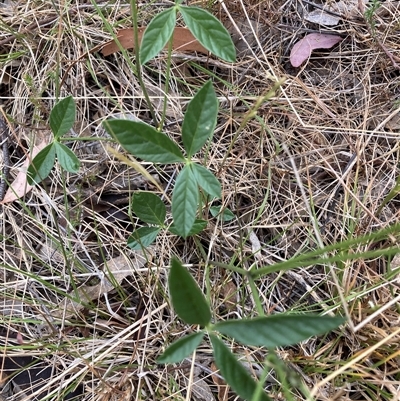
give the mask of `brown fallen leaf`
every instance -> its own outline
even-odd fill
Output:
[[[229,386],[217,375],[212,375],[212,379],[215,385],[216,383],[218,390],[218,400],[221,401],[226,401],[228,400],[229,390]],[[211,365],[211,369],[214,373],[218,373],[218,369],[216,366],[214,362]]]
[[[89,302],[98,299],[102,294],[110,292],[115,288],[115,284],[120,284],[124,278],[132,274],[133,269],[138,269],[144,266],[147,261],[142,251],[136,251],[135,253],[134,268],[129,264],[127,258],[123,255],[121,255],[108,261],[105,269],[106,277],[104,277],[101,283],[93,286],[83,285],[78,288],[76,294],[72,293],[72,295],[85,302]],[[53,317],[60,318],[69,318],[85,307],[84,304],[80,302],[76,302],[66,297],[59,305],[57,309],[52,314]],[[133,262],[132,256],[130,261]]]
[[[224,282],[224,283],[221,289],[221,295],[223,299],[224,304],[227,310],[227,311],[231,312],[236,310],[237,299],[236,298],[238,291],[237,287],[231,279],[229,279],[229,281]]]
[[[47,144],[47,143],[43,141],[39,145],[35,145],[32,150],[31,155],[27,157],[15,179],[8,189],[3,200],[0,203],[1,204],[9,203],[14,201],[22,197],[28,193],[33,187],[27,183],[27,169],[31,161]]]
[[[173,50],[182,52],[185,51],[195,51],[206,54],[209,52],[195,39],[189,29],[181,27],[175,27],[173,35]],[[134,32],[133,28],[128,28],[126,29],[122,29],[117,32],[117,37],[123,48],[128,49],[134,48]],[[119,47],[115,41],[111,40],[110,42],[106,43],[101,52],[105,57],[119,51]],[[141,26],[138,30],[138,36],[139,42],[141,42],[145,28]]]

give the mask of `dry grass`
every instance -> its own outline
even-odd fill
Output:
[[[316,51],[300,69],[289,66],[290,49],[305,31],[321,29],[301,17],[308,4],[294,1],[232,1],[214,5],[213,11],[233,33],[240,56],[234,65],[200,55],[174,54],[165,125],[167,134],[179,141],[179,127],[187,101],[208,78],[213,79],[221,107],[217,129],[208,153],[197,156],[219,177],[223,187],[223,204],[238,216],[231,224],[212,219],[200,238],[185,241],[165,232],[145,255],[127,249],[126,239],[140,223],[129,211],[128,195],[137,189],[158,190],[153,185],[122,164],[107,152],[101,121],[119,114],[134,115],[151,124],[150,114],[132,69],[133,53],[128,52],[129,61],[120,53],[105,57],[91,49],[112,38],[94,5],[76,0],[63,7],[63,2],[32,1],[0,3],[0,99],[11,122],[12,177],[17,173],[30,149],[49,137],[47,122],[62,78],[60,96],[73,95],[77,103],[76,137],[92,137],[93,141],[71,141],[71,147],[84,163],[79,175],[64,174],[57,166],[50,179],[20,200],[2,206],[1,301],[4,305],[1,321],[2,343],[8,342],[7,355],[31,355],[42,359],[45,367],[53,367],[52,375],[39,390],[56,384],[52,399],[63,399],[59,388],[82,386],[84,400],[234,400],[232,392],[225,397],[214,370],[210,347],[204,343],[194,358],[175,366],[157,366],[155,360],[165,346],[191,330],[176,319],[167,297],[166,277],[171,256],[176,255],[187,265],[200,285],[205,286],[204,266],[207,260],[254,268],[278,262],[320,246],[370,233],[399,221],[398,196],[379,209],[399,176],[400,74],[395,57],[400,48],[400,2],[384,1],[373,17],[377,23],[373,33],[359,10],[331,30],[345,39],[331,51]],[[399,400],[399,319],[397,270],[400,262],[383,257],[328,266],[316,266],[264,277],[256,282],[265,312],[343,310],[341,293],[356,331],[348,329],[277,352],[318,400]],[[247,284],[240,276],[220,268],[210,269],[211,299],[216,318],[252,317],[257,313]],[[162,55],[147,66],[143,75],[157,113],[161,117],[166,60]],[[118,1],[98,5],[113,28],[130,27],[129,5]],[[270,91],[275,78],[287,78],[279,93],[259,109],[257,115],[235,136],[249,109],[261,95]],[[176,174],[175,168],[142,164],[168,192]],[[266,356],[262,349],[233,345],[236,353],[255,366]],[[266,386],[275,400],[289,399],[281,376],[270,377]],[[141,4],[141,21],[147,21],[159,6]],[[16,388],[9,384],[3,390],[7,400],[17,400]],[[305,399],[305,394],[291,381],[293,399]],[[116,281],[110,284],[104,276],[111,270]],[[235,22],[247,41],[241,40],[231,21]],[[23,334],[23,345],[15,346],[17,333]],[[397,238],[390,239],[374,246],[384,248]],[[246,18],[250,18],[257,37],[252,34]],[[207,1],[188,3],[206,6]]]

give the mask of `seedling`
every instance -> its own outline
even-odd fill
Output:
[[[185,158],[178,145],[165,134],[158,131],[145,123],[127,120],[106,120],[104,125],[108,133],[114,137],[127,151],[144,160],[155,163],[172,164],[178,163],[184,165],[176,179],[172,200],[172,214],[174,221],[173,231],[184,237],[194,234],[203,227],[204,223],[196,218],[199,200],[199,187],[207,194],[214,198],[221,198],[221,187],[219,181],[211,172],[201,165],[192,161],[192,156],[198,152],[212,137],[215,128],[218,110],[218,102],[213,88],[210,81],[202,87],[189,104],[184,119],[182,129],[182,138],[183,146],[186,152]],[[160,199],[156,200],[154,194],[142,194],[134,196],[132,204],[133,210],[142,220],[159,228],[163,227],[166,212],[164,204]],[[134,239],[142,242],[142,245],[148,244],[151,238],[157,235],[158,229],[154,227],[136,231]]]
[[[136,157],[152,163],[163,164],[177,164],[180,168],[173,190],[171,203],[173,225],[166,225],[167,210],[163,200],[153,193],[139,192],[133,195],[131,205],[133,212],[149,226],[140,228],[133,233],[128,240],[128,245],[134,249],[146,248],[153,242],[161,229],[166,229],[185,238],[199,232],[205,228],[207,221],[198,218],[202,195],[210,200],[221,198],[221,185],[212,172],[192,159],[212,138],[216,124],[219,105],[212,83],[208,80],[189,103],[183,121],[181,135],[183,152],[180,146],[161,131],[162,123],[156,128],[143,122],[118,119],[111,119],[104,122],[105,129],[124,149]],[[271,349],[291,345],[315,335],[323,334],[345,322],[342,317],[287,314],[263,316],[261,309],[259,317],[251,319],[236,319],[214,323],[209,303],[194,279],[178,259],[173,258],[169,278],[169,289],[172,304],[179,318],[187,324],[199,326],[198,330],[171,344],[159,358],[158,363],[176,363],[181,361],[195,350],[206,337],[210,340],[217,366],[225,380],[240,397],[253,401],[267,401],[271,398],[263,391],[263,380],[257,383],[224,343],[223,335],[243,344]],[[196,7],[182,6],[178,0],[175,5],[155,16],[148,26],[144,34],[138,58],[142,65],[157,55],[171,39],[176,21],[176,14],[180,12],[186,24],[198,41],[213,54],[227,61],[235,61],[235,48],[228,32],[216,18],[206,11]],[[57,159],[63,169],[70,172],[78,172],[79,161],[72,151],[60,142],[63,136],[72,128],[75,118],[75,102],[70,96],[56,104],[50,114],[50,126],[55,138],[34,159],[28,170],[28,181],[32,184],[38,183],[49,175]],[[314,264],[319,257],[325,262],[322,253],[312,254],[308,259],[301,255],[295,260],[253,271],[246,271],[239,267],[233,267],[251,281],[272,271],[298,267],[303,264]],[[219,216],[224,222],[236,217],[229,211],[213,205],[209,212],[214,216]]]
[[[27,181],[31,185],[39,183],[43,180],[48,177],[55,163],[56,157],[62,168],[68,172],[75,173],[79,170],[80,162],[73,152],[66,146],[60,142],[63,136],[72,128],[75,121],[76,106],[73,97],[69,96],[58,102],[51,111],[49,124],[54,137],[51,143],[40,151],[33,160],[28,169]]]
[[[319,316],[308,314],[280,314],[249,319],[234,319],[222,322],[213,323],[211,310],[202,292],[188,271],[177,259],[173,259],[169,276],[169,288],[172,304],[177,314],[185,323],[202,327],[196,332],[188,335],[171,344],[159,358],[158,363],[178,363],[191,354],[201,343],[206,335],[210,339],[216,364],[225,380],[239,396],[247,400],[254,400],[253,396],[258,392],[257,401],[267,401],[272,399],[263,391],[258,390],[258,385],[217,334],[218,333],[232,338],[239,343],[250,346],[263,346],[270,349],[278,347],[292,345],[307,339],[312,336],[326,333],[344,323],[344,319],[340,317]]]
[[[309,315],[287,315],[261,316],[255,319],[240,319],[217,323],[213,323],[210,307],[202,292],[190,274],[177,259],[173,259],[169,276],[169,286],[171,301],[178,316],[187,324],[201,326],[199,330],[180,339],[168,347],[158,361],[160,363],[176,363],[181,361],[195,350],[207,335],[211,342],[216,364],[226,381],[238,395],[247,400],[258,401],[266,401],[271,400],[262,389],[263,383],[256,383],[250,375],[219,337],[218,333],[232,338],[245,345],[264,346],[268,348],[291,345],[315,335],[324,333],[337,327],[344,322],[344,318]],[[108,120],[103,124],[108,133],[129,152],[135,156],[152,163],[179,164],[183,166],[176,179],[172,199],[172,214],[174,222],[169,230],[183,237],[195,234],[202,230],[208,222],[196,218],[199,205],[199,189],[212,198],[221,198],[221,187],[219,181],[208,169],[192,160],[193,156],[212,138],[218,113],[218,102],[212,85],[209,80],[198,92],[190,102],[185,113],[182,129],[182,141],[186,156],[182,153],[179,146],[165,134],[145,123],[127,120]],[[193,7],[176,6],[162,12],[153,18],[145,32],[139,54],[140,62],[144,64],[159,53],[171,38],[176,20],[176,12],[180,11],[188,27],[201,44],[217,56],[229,61],[234,61],[235,51],[231,38],[222,24],[206,11]],[[165,228],[166,208],[162,200],[154,194],[143,192],[133,195],[131,208],[139,218],[151,226],[137,229],[129,238],[128,245],[134,249],[145,248],[153,242],[161,229]],[[228,221],[234,217],[231,212],[224,211],[217,207],[212,207],[210,211],[214,216],[220,214],[223,221]]]

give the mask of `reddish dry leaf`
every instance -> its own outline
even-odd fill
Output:
[[[22,334],[19,332],[17,334],[17,340],[18,344],[22,345],[24,343]]]
[[[209,52],[197,41],[189,30],[190,29],[179,27],[174,28],[173,41],[173,50],[180,51],[195,51],[206,54]],[[127,29],[122,29],[118,31],[117,36],[118,39],[124,49],[129,49],[134,48],[134,31],[132,27]],[[113,39],[105,45],[102,50],[102,54],[106,56],[110,55],[119,51],[119,47]],[[140,27],[138,30],[139,42],[141,41],[144,33],[145,27]]]
[[[290,56],[290,61],[293,67],[298,67],[306,60],[310,57],[312,50],[317,49],[327,49],[331,48],[336,44],[343,40],[343,38],[337,35],[332,35],[316,33],[311,34],[307,35],[293,46]]]
[[[27,182],[27,172],[26,172],[31,161],[47,144],[43,141],[38,145],[34,146],[31,156],[28,156],[23,165],[12,184],[8,189],[3,200],[0,204],[10,203],[22,197],[29,192],[33,188]]]

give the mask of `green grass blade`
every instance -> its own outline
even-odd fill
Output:
[[[140,64],[144,64],[156,56],[165,46],[172,35],[174,30],[176,19],[176,11],[175,6],[159,13],[151,20],[144,33],[140,49]]]
[[[180,11],[188,28],[196,38],[205,48],[218,57],[229,62],[235,62],[236,58],[236,52],[235,47],[229,33],[218,19],[208,12],[200,8],[196,7],[179,6]]]
[[[395,185],[385,197],[382,202],[377,211],[374,215],[379,216],[381,212],[387,203],[389,203],[393,198],[397,196],[400,191],[400,176],[396,178],[396,183]]]
[[[324,265],[339,262],[345,262],[360,259],[372,259],[383,256],[392,256],[400,253],[400,247],[397,246],[384,249],[377,249],[369,251],[365,251],[354,253],[347,251],[331,256],[326,257],[322,256],[313,258],[310,256],[309,259],[301,258],[296,256],[286,261],[276,263],[266,267],[261,267],[258,269],[250,272],[251,276],[255,278],[275,272],[279,272],[314,265]],[[311,255],[314,252],[311,252],[304,255]],[[323,250],[326,248],[320,248]]]
[[[223,377],[226,381],[239,396],[248,401],[252,400],[253,396],[257,389],[257,385],[243,366],[236,358],[219,338],[212,334],[210,334],[210,338],[212,344],[215,362]],[[272,401],[263,391],[258,398],[258,401]]]
[[[173,192],[172,201],[172,213],[174,221],[174,226],[181,236],[185,238],[189,235],[195,222],[199,193],[197,184],[192,172],[190,165],[186,165],[178,175]]]
[[[184,162],[185,159],[177,145],[167,136],[145,123],[121,119],[116,119],[112,120],[106,120],[104,123],[105,130],[130,153],[144,160],[155,163],[166,163]]]
[[[50,127],[55,137],[58,138],[68,132],[72,128],[75,121],[76,108],[74,100],[72,96],[68,96],[57,103],[53,108],[50,114]]]
[[[162,226],[164,223],[166,215],[166,208],[164,204],[160,198],[156,195],[152,193],[148,192],[137,192],[132,196],[131,206],[134,213],[143,221],[149,224],[153,224],[155,225]]]
[[[307,339],[315,335],[320,335],[336,328],[345,322],[345,319],[341,317],[336,317],[312,315],[295,315],[279,314],[270,316],[262,317],[251,319],[231,320],[214,324],[213,329],[225,335],[232,337],[237,341],[245,345],[264,346],[270,348],[292,345]]]
[[[198,333],[193,333],[182,338],[171,344],[165,351],[157,360],[157,363],[167,364],[168,363],[177,363],[181,361],[192,353],[199,346],[202,341],[204,336],[204,332],[196,332]]]
[[[195,163],[190,164],[192,171],[198,185],[207,193],[213,197],[217,198],[221,198],[221,186],[217,178],[208,170],[204,167]]]
[[[360,252],[353,252],[352,248],[360,245],[387,239],[389,235],[393,235],[397,236],[400,232],[400,224],[394,224],[378,231],[362,236],[339,242],[305,253],[296,256],[285,261],[276,263],[272,265],[253,270],[250,274],[255,278],[278,271],[284,271],[317,264],[323,264],[348,261],[352,260],[374,258],[384,255],[388,256],[396,254],[400,252],[400,246],[389,247],[384,249],[376,249]],[[329,255],[333,252],[337,252],[337,254]]]
[[[189,157],[198,152],[208,139],[212,137],[217,122],[218,106],[218,101],[213,87],[211,81],[208,81],[197,93],[188,105],[184,118],[182,129],[182,140],[186,151]]]
[[[143,248],[146,248],[154,242],[160,230],[160,227],[142,227],[133,232],[128,239],[127,244],[132,250],[143,250]]]
[[[69,172],[74,173],[78,172],[80,167],[80,162],[79,160],[73,152],[66,146],[56,141],[57,142],[54,142],[56,153],[58,161],[63,169]]]
[[[37,154],[28,168],[27,173],[27,180],[30,185],[34,185],[41,182],[43,179],[47,178],[51,171],[54,165],[56,155],[54,143],[51,143],[44,148]]]
[[[177,314],[185,323],[205,326],[209,324],[211,320],[211,314],[209,306],[204,295],[193,278],[185,267],[175,258],[171,261],[171,268],[169,276],[169,287],[172,304]]]

